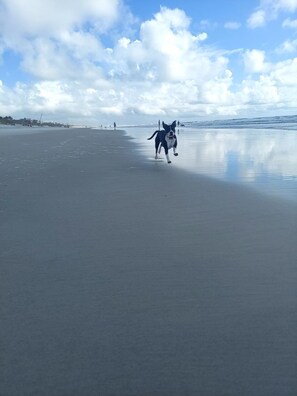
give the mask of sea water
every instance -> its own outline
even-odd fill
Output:
[[[172,150],[170,153],[172,164],[167,165],[163,149],[160,156],[164,166],[171,166],[180,168],[203,175],[233,183],[243,184],[266,194],[280,197],[297,202],[297,116],[290,117],[274,117],[234,120],[200,122],[189,122],[176,129],[179,157],[174,157]],[[154,140],[147,140],[157,128],[153,126],[143,126],[125,127],[127,134],[135,139],[141,150],[148,160],[154,161]]]

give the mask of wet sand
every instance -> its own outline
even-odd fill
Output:
[[[177,396],[187,395],[216,396],[295,396],[297,392],[297,335],[297,243],[297,206],[291,202],[262,195],[237,186],[186,173],[167,163],[144,159],[138,152],[135,143],[120,131],[98,131],[86,129],[63,129],[31,134],[0,135],[0,257],[1,263],[0,396],[90,396],[94,395]]]

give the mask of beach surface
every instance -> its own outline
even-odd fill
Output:
[[[1,317],[0,396],[145,396],[228,396],[295,396],[297,392],[297,288],[297,207],[293,202],[262,195],[243,187],[198,176],[178,169],[164,161],[147,160],[137,149],[137,145],[121,131],[70,129],[38,131],[0,135],[0,262]]]

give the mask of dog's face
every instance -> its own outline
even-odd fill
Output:
[[[162,125],[167,134],[167,136],[169,139],[173,139],[175,135],[176,121],[175,121],[170,125],[168,125],[163,122]]]

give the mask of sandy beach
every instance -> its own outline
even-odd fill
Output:
[[[0,231],[1,311],[0,396],[197,396],[295,396],[297,392],[297,288],[297,206],[291,202],[258,194],[245,188],[188,173],[166,163],[146,159],[138,152],[136,144],[121,131],[81,129],[50,130],[0,136]]]

